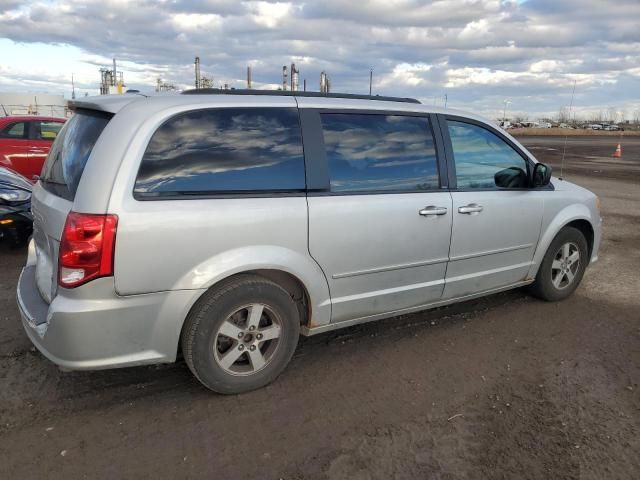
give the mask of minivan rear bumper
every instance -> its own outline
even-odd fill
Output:
[[[45,357],[64,369],[77,370],[87,370],[113,368],[175,361],[181,326],[195,295],[195,291],[174,291],[122,297],[115,294],[113,277],[97,279],[80,288],[71,290],[60,289],[49,306],[40,296],[35,279],[35,265],[27,265],[21,273],[17,290],[17,300],[24,328],[31,341]]]

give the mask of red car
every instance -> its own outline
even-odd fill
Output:
[[[15,171],[35,182],[34,176],[40,175],[45,160],[53,142],[66,119],[62,118],[39,116],[9,116],[0,118],[0,165]]]

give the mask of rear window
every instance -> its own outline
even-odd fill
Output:
[[[142,160],[134,190],[136,197],[162,197],[180,195],[200,195],[260,192],[297,192],[305,190],[305,172],[301,133],[296,109],[284,108],[222,108],[197,110],[175,116],[165,123],[153,134]]]
[[[64,125],[60,130],[45,162],[41,176],[41,181],[44,187],[56,195],[73,200],[88,158],[92,151],[94,146],[100,135],[113,115],[108,113],[88,110],[78,110]]]

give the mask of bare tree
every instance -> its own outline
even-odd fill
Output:
[[[560,108],[558,116],[558,123],[567,123],[571,120],[569,108],[565,106],[564,106]]]

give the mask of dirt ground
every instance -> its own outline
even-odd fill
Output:
[[[33,349],[22,330],[14,298],[15,284],[26,253],[0,246],[0,478],[38,478],[379,479],[640,479],[640,138],[625,141],[622,160],[611,159],[616,139],[579,136],[568,141],[563,177],[593,190],[601,197],[605,229],[599,262],[590,268],[575,295],[561,303],[543,303],[518,290],[425,313],[414,314],[302,340],[290,368],[271,386],[253,393],[228,397],[210,394],[193,379],[183,361],[171,365],[98,372],[62,373]],[[564,138],[522,138],[540,160],[550,162],[558,173]]]

